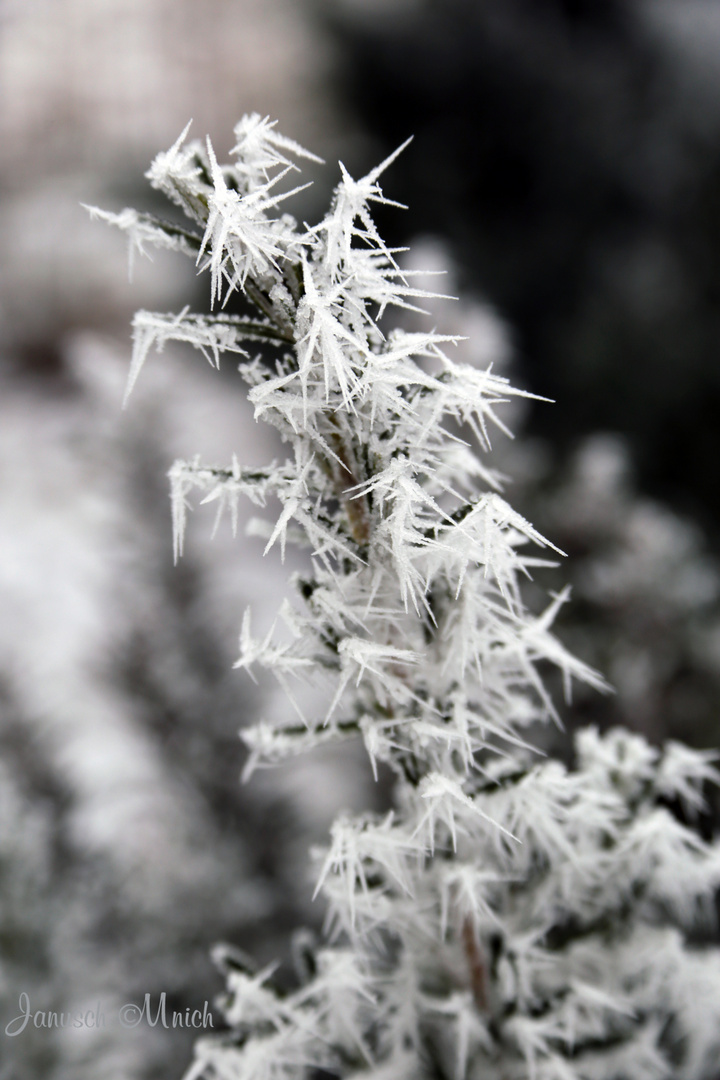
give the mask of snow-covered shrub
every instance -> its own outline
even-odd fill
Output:
[[[394,803],[386,814],[339,815],[319,864],[317,886],[327,905],[326,940],[296,937],[297,985],[280,989],[271,968],[255,971],[231,950],[218,948],[218,961],[227,973],[226,1035],[199,1042],[188,1078],[260,1080],[300,1076],[600,1080],[710,1077],[720,1049],[720,957],[696,943],[720,876],[720,854],[685,823],[702,804],[703,783],[717,777],[707,756],[673,743],[660,752],[628,732],[580,732],[575,769],[541,759],[531,744],[534,725],[559,719],[541,678],[547,662],[560,669],[568,696],[574,678],[602,690],[604,680],[562,646],[550,629],[567,592],[556,594],[539,614],[528,611],[520,585],[554,548],[502,498],[500,476],[484,459],[505,400],[520,393],[499,375],[451,359],[452,337],[432,332],[379,329],[385,309],[417,306],[424,297],[376,231],[369,204],[387,202],[378,180],[395,155],[357,182],[344,169],[328,214],[318,226],[301,227],[279,207],[289,195],[277,187],[308,153],[255,114],[238,123],[233,165],[219,165],[210,144],[180,140],[155,160],[147,176],[191,219],[188,228],[130,211],[104,217],[129,232],[132,243],[174,248],[210,271],[213,303],[244,294],[247,314],[137,314],[130,387],[151,349],[173,340],[191,343],[217,366],[223,353],[235,354],[257,416],[276,426],[289,451],[284,459],[259,468],[178,462],[171,473],[176,552],[181,554],[188,499],[194,490],[234,516],[241,494],[260,507],[280,505],[275,520],[266,525],[267,549],[296,542],[311,549],[310,569],[293,577],[294,601],[283,603],[280,631],[254,637],[249,610],[243,619],[238,667],[271,669],[288,691],[288,712],[242,731],[249,750],[245,774],[321,744],[361,738],[376,774],[394,774]],[[326,703],[320,714],[307,714],[295,686],[326,687]]]

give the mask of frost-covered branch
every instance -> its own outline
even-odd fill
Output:
[[[289,451],[283,463],[249,471],[178,463],[171,472],[177,554],[181,553],[187,501],[194,488],[235,516],[240,495],[263,508],[274,495],[280,512],[267,526],[268,547],[300,541],[312,551],[312,572],[294,579],[295,601],[283,607],[284,635],[255,639],[246,613],[237,667],[272,669],[293,700],[292,680],[309,677],[327,687],[327,708],[319,716],[256,724],[244,733],[251,753],[246,772],[339,737],[361,736],[376,773],[382,763],[396,774],[394,811],[384,816],[339,817],[317,881],[327,905],[329,940],[307,953],[302,984],[284,996],[273,988],[272,971],[229,973],[227,1013],[233,1036],[199,1044],[190,1077],[257,1080],[305,1076],[318,1067],[337,1077],[577,1080],[708,1076],[720,1020],[720,973],[686,947],[683,935],[709,906],[720,875],[719,854],[668,809],[673,801],[697,812],[706,782],[718,778],[708,758],[673,746],[661,753],[625,733],[581,734],[575,771],[532,751],[532,725],[559,719],[541,676],[549,664],[561,670],[568,697],[573,679],[606,690],[604,679],[567,651],[551,631],[566,590],[553,597],[540,615],[527,609],[522,584],[555,547],[501,497],[501,477],[484,461],[494,429],[503,433],[502,404],[520,393],[501,376],[451,359],[453,336],[381,328],[387,307],[414,308],[430,295],[412,285],[373,225],[372,203],[389,203],[378,182],[395,155],[357,182],[343,167],[328,215],[316,227],[301,227],[285,212],[283,183],[307,153],[256,115],[240,121],[232,164],[220,165],[210,144],[177,142],[147,174],[190,218],[199,237],[198,267],[210,272],[213,303],[242,291],[257,317],[138,315],[131,384],[150,350],[174,339],[192,344],[217,367],[222,353],[236,353],[257,416],[275,426]],[[686,997],[700,965],[718,1005],[693,1015]],[[153,222],[146,239],[182,247],[178,234]],[[273,359],[248,358],[242,341],[270,342]]]

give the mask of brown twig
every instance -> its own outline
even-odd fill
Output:
[[[488,1012],[487,969],[474,926],[470,916],[466,916],[463,921],[462,928],[462,942],[468,962],[472,992],[475,1003],[479,1011]]]
[[[349,523],[351,534],[358,545],[366,547],[370,539],[370,517],[366,496],[348,496],[348,492],[359,484],[355,472],[344,442],[338,431],[332,431],[331,436],[333,450],[342,468],[343,472],[334,471],[336,487]]]

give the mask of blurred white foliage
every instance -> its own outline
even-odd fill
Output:
[[[551,455],[521,439],[504,467],[520,476],[520,501],[570,555],[568,570],[575,598],[582,604],[568,608],[564,632],[606,672],[617,692],[607,706],[605,723],[623,722],[655,739],[682,737],[700,745],[714,743],[717,737],[717,710],[720,703],[720,653],[717,649],[720,589],[720,570],[698,525],[636,490],[628,447],[617,435],[597,434],[586,438],[563,467],[553,467]],[[586,694],[577,695],[580,707],[589,705]]]
[[[713,603],[720,589],[718,571],[710,559],[699,552],[701,537],[699,529],[654,501],[635,498],[630,489],[628,452],[621,439],[606,435],[597,435],[585,442],[573,461],[573,474],[565,489],[554,498],[553,509],[555,516],[571,518],[576,530],[596,535],[622,533],[622,539],[610,556],[595,559],[583,584],[584,594],[610,603],[629,602],[634,594],[649,594],[657,604],[665,603],[679,611]]]
[[[206,955],[221,922],[228,936],[254,929],[254,941],[268,937],[280,906],[304,913],[313,893],[297,837],[304,835],[306,844],[323,836],[339,800],[364,801],[366,771],[347,759],[342,795],[326,753],[289,774],[275,773],[272,784],[243,805],[237,729],[249,707],[247,688],[214,685],[194,656],[213,638],[232,640],[239,630],[237,613],[247,601],[281,603],[285,582],[261,557],[262,543],[251,541],[239,566],[230,530],[220,529],[211,545],[208,519],[190,522],[197,595],[188,611],[179,610],[161,582],[164,566],[171,572],[170,514],[148,471],[165,469],[175,455],[200,448],[212,458],[236,450],[247,457],[278,452],[270,431],[256,426],[246,402],[217,382],[214,393],[199,393],[204,374],[175,354],[176,376],[160,364],[148,372],[129,412],[120,411],[126,371],[125,350],[93,334],[70,338],[64,349],[66,376],[60,408],[51,379],[45,394],[21,378],[4,375],[0,419],[0,743],[7,766],[0,771],[0,875],[0,1004],[5,1020],[18,1014],[18,994],[28,992],[34,1008],[72,1011],[102,1003],[107,1013],[147,992],[177,993],[194,1005],[213,994]],[[103,1032],[40,1032],[8,1042],[6,1063],[25,1076],[80,1080],[102,1074],[113,1080],[148,1077],[160,1062],[180,1070],[184,1043],[177,1032],[144,1029],[129,1033],[116,1025]],[[232,812],[261,823],[289,803],[282,882],[258,875],[254,862],[269,860],[262,829],[242,837],[213,805],[226,783]],[[149,689],[124,670],[139,642]],[[269,716],[284,708],[274,685],[262,691]],[[172,713],[166,733],[157,730],[166,709]],[[227,757],[226,743],[237,746],[238,759]]]

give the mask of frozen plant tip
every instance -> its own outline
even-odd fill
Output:
[[[418,308],[426,297],[384,244],[371,217],[372,203],[387,203],[379,182],[392,157],[357,182],[342,168],[329,213],[315,228],[301,227],[284,211],[283,183],[309,154],[255,114],[239,122],[232,164],[219,165],[211,146],[182,138],[153,164],[147,176],[190,218],[186,230],[146,215],[107,215],[139,248],[151,242],[189,254],[211,275],[211,299],[221,308],[232,293],[243,293],[250,314],[137,314],[132,381],[150,352],[173,340],[192,344],[216,367],[222,354],[235,354],[257,416],[276,427],[288,451],[284,461],[260,470],[177,462],[171,473],[177,553],[181,551],[187,501],[193,491],[234,513],[241,494],[262,508],[273,495],[281,511],[268,528],[268,547],[299,541],[312,551],[312,572],[294,578],[295,604],[284,612],[292,637],[255,639],[245,616],[238,667],[269,667],[289,690],[298,673],[328,686],[323,714],[258,724],[242,732],[250,752],[246,772],[332,740],[362,738],[375,771],[381,763],[396,774],[393,812],[342,817],[335,822],[317,885],[327,904],[327,940],[322,946],[301,938],[298,986],[281,994],[268,969],[258,973],[227,963],[229,1035],[199,1042],[189,1079],[274,1080],[315,1076],[393,1080],[657,1080],[662,1077],[710,1078],[719,1058],[720,964],[716,950],[685,944],[711,906],[720,874],[719,849],[702,841],[670,807],[700,808],[704,782],[718,778],[707,756],[673,745],[662,751],[625,732],[581,732],[574,771],[540,757],[530,746],[532,725],[557,718],[538,667],[548,661],[560,669],[568,691],[573,678],[603,689],[603,679],[563,648],[550,629],[564,592],[538,616],[526,609],[520,582],[553,554],[551,545],[501,495],[500,477],[484,459],[505,400],[520,393],[499,376],[452,360],[452,339],[432,332],[382,331],[382,315],[389,308]],[[269,347],[266,358],[249,355],[259,342]]]

